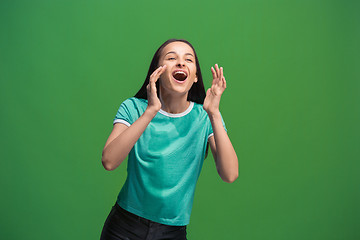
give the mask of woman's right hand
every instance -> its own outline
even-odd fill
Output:
[[[163,66],[161,66],[154,71],[151,75],[149,80],[149,84],[147,86],[147,91],[148,105],[147,109],[154,113],[154,116],[161,108],[161,104],[160,100],[157,95],[156,83],[160,77],[160,76],[165,70],[167,66],[165,65]]]

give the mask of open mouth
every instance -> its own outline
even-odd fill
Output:
[[[180,82],[182,82],[186,80],[187,78],[187,73],[183,71],[178,70],[178,71],[173,72],[172,77],[173,75],[174,79]]]

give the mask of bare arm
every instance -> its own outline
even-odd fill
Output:
[[[239,175],[238,170],[238,159],[236,153],[228,136],[222,124],[221,116],[220,115],[210,117],[214,133],[214,135],[209,138],[210,147],[216,164],[217,171],[222,180],[226,182],[231,183],[235,181]]]
[[[155,83],[166,68],[166,66],[160,67],[154,71],[150,77],[149,83],[147,87],[148,103],[147,109],[145,111],[130,127],[120,123],[115,124],[111,133],[106,143],[102,153],[102,163],[105,169],[110,171],[116,169],[123,161],[127,156],[150,122],[155,116],[161,107],[161,103],[157,96]]]
[[[130,151],[155,115],[153,113],[146,110],[143,115],[138,118],[130,127],[120,123],[115,124],[111,133],[105,145],[102,155],[102,163],[105,169],[110,171],[116,169],[123,161],[126,158]]]
[[[220,99],[222,94],[226,88],[226,83],[225,79],[223,75],[223,67],[219,68],[216,63],[215,68],[211,68],[213,76],[213,80],[211,88],[207,89],[206,97],[204,101],[203,107],[208,114],[213,129],[214,135],[209,138],[209,142],[216,165],[218,173],[223,180],[230,183],[236,180],[238,176],[238,159],[236,153],[228,136],[223,126],[219,108]]]

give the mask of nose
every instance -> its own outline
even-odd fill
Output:
[[[185,64],[184,60],[179,58],[178,62],[177,62],[176,66],[181,67],[185,66]]]

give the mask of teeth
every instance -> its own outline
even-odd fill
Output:
[[[184,74],[186,77],[186,73],[182,71],[177,71],[173,74]]]

